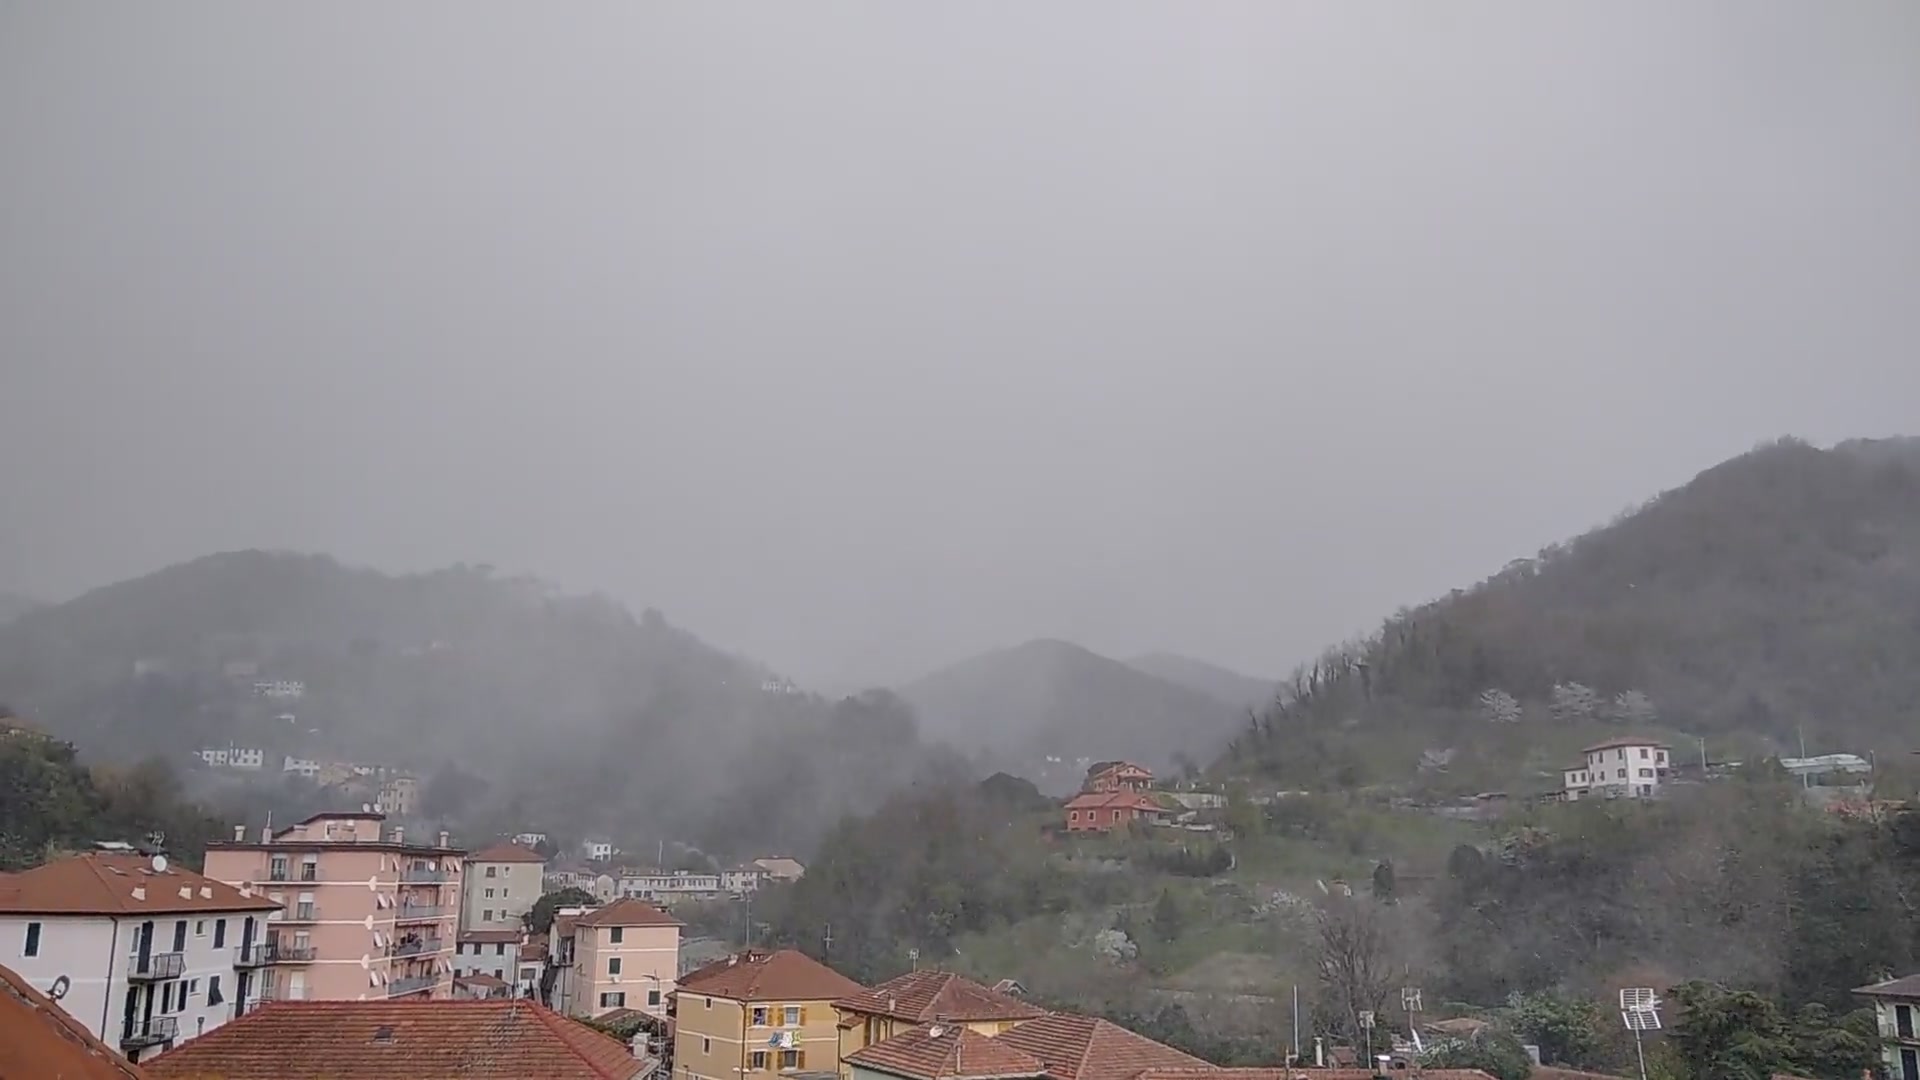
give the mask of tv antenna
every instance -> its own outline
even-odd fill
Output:
[[[1424,1053],[1424,1048],[1416,1016],[1422,1009],[1422,990],[1417,987],[1407,986],[1400,989],[1400,997],[1403,1010],[1407,1013],[1410,1035],[1416,1051]]]
[[[1622,988],[1619,993],[1620,1014],[1625,1028],[1633,1033],[1641,1080],[1648,1080],[1642,1040],[1644,1031],[1661,1031],[1661,1022],[1658,1010],[1660,1003],[1652,988],[1644,987]]]
[[[916,947],[908,949],[908,957],[913,969],[917,971],[920,957],[920,950]]]

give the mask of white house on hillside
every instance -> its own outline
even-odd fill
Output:
[[[1660,784],[1670,775],[1670,747],[1651,738],[1626,737],[1609,740],[1582,750],[1583,762],[1564,770],[1564,797],[1569,800],[1597,797],[1612,798],[1650,798],[1658,796]]]

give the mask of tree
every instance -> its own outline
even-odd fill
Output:
[[[1593,720],[1598,710],[1599,699],[1597,694],[1592,688],[1577,682],[1556,684],[1553,688],[1550,709],[1554,720],[1564,723]]]
[[[1651,698],[1641,690],[1629,689],[1618,694],[1614,699],[1611,710],[1613,719],[1622,724],[1643,726],[1655,723],[1658,718],[1658,712]]]
[[[565,907],[581,906],[588,907],[596,906],[599,902],[594,895],[579,887],[570,887],[545,894],[535,903],[528,916],[532,932],[538,937],[548,934],[558,909]]]
[[[1395,903],[1397,889],[1395,873],[1391,861],[1382,859],[1376,866],[1372,874],[1372,892],[1375,899],[1385,903]]]
[[[1585,1069],[1599,1063],[1602,1014],[1595,1002],[1544,991],[1536,993],[1514,993],[1507,999],[1508,1022],[1515,1033],[1527,1042],[1539,1047],[1544,1063]]]
[[[1481,693],[1479,700],[1480,707],[1484,716],[1489,722],[1500,723],[1513,723],[1521,720],[1522,710],[1518,700],[1505,691],[1497,688],[1489,688]]]
[[[1786,1023],[1776,1003],[1753,990],[1731,990],[1695,979],[1672,989],[1669,997],[1678,1014],[1670,1026],[1669,1041],[1695,1080],[1768,1080],[1776,1072],[1789,1071],[1791,1045]]]
[[[1163,889],[1155,905],[1152,917],[1152,927],[1157,936],[1164,942],[1177,941],[1185,930],[1185,914],[1170,889]]]
[[[1440,1039],[1419,1056],[1422,1067],[1438,1069],[1479,1069],[1501,1080],[1526,1080],[1532,1070],[1531,1061],[1524,1048],[1512,1034],[1489,1027],[1468,1037]]]
[[[1383,906],[1366,898],[1335,896],[1319,910],[1316,964],[1323,1001],[1335,1032],[1357,1043],[1362,1038],[1361,1012],[1380,1013],[1397,982]]]

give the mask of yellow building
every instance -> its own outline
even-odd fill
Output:
[[[794,949],[769,952],[749,949],[683,975],[674,996],[676,1080],[775,1080],[780,1073],[837,1073],[840,1069],[840,1037],[835,1002],[862,994],[864,987]]]
[[[963,1027],[984,1036],[996,1036],[1022,1022],[1047,1016],[1045,1010],[952,973],[928,970],[911,972],[833,1002],[839,1016],[839,1052],[842,1076],[851,1076],[845,1060],[856,1052],[934,1021],[953,1027]]]

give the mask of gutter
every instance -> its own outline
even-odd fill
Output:
[[[117,940],[120,918],[115,917],[110,920],[113,928],[108,959],[108,970],[106,974],[102,1017],[100,1029],[102,1036],[101,1041],[106,1042],[105,1036],[108,1031],[107,1022],[111,1010],[113,998],[112,969],[117,952]]]

